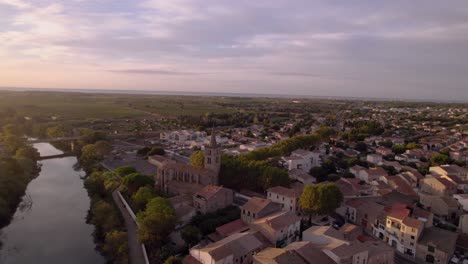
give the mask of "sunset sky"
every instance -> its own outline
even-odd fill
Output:
[[[52,1],[48,0],[0,0],[0,87],[18,87],[118,89],[285,94],[332,96],[348,96],[421,99],[468,100],[468,0],[443,1],[439,0],[410,1],[390,0],[386,1],[366,0],[359,1],[267,0],[75,0]]]

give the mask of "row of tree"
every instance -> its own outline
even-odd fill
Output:
[[[23,132],[21,127],[12,124],[8,124],[2,127],[0,138],[0,163],[0,228],[9,223],[19,204],[28,184],[37,174],[40,168],[37,164],[39,154],[37,150],[27,144],[26,139],[22,136]]]

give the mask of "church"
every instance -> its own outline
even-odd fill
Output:
[[[156,188],[160,191],[172,195],[176,195],[193,194],[197,192],[207,185],[219,185],[219,176],[221,165],[221,150],[217,144],[215,134],[213,129],[210,142],[204,149],[204,168],[199,168],[186,164],[178,163],[175,161],[162,156],[156,155],[149,158],[149,162],[157,166],[157,171],[155,179]]]

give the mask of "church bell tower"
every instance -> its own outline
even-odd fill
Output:
[[[215,129],[213,128],[212,130],[210,144],[206,146],[204,152],[205,150],[204,156],[205,154],[204,167],[207,169],[213,172],[214,172],[215,178],[212,182],[213,186],[218,184],[218,179],[221,166],[221,150],[218,146],[217,142],[216,141]]]

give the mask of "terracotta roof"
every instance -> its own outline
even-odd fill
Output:
[[[395,185],[396,191],[397,191],[406,195],[413,196],[417,196],[416,192],[414,191],[412,187],[401,178],[393,176],[394,177],[389,177],[389,181],[390,179],[396,186]]]
[[[232,254],[233,255],[242,256],[259,249],[263,247],[263,244],[253,235],[249,233],[236,233],[221,240],[217,242],[210,244],[205,247],[198,249],[201,251],[206,252],[215,260],[219,260],[224,258]]]
[[[418,244],[426,245],[431,244],[435,245],[437,249],[438,249],[449,254],[449,255],[453,254],[453,249],[454,251],[457,242],[458,234],[453,232],[434,227],[429,228],[425,228],[418,242]]]
[[[383,168],[379,167],[374,167],[376,168],[370,168],[365,171],[370,175],[368,176],[381,176],[388,175],[388,174]]]
[[[225,237],[231,235],[231,234],[244,231],[248,229],[248,226],[240,219],[238,219],[231,222],[216,228],[216,232],[220,234]]]
[[[423,228],[424,224],[423,222],[414,218],[410,217],[405,217],[403,220],[403,224],[410,227],[415,228],[419,230],[421,230]]]
[[[269,192],[274,193],[283,196],[291,198],[297,198],[301,195],[294,189],[288,188],[281,186],[278,186],[270,188],[266,191]]]
[[[219,192],[225,189],[225,190],[229,190],[221,186],[208,185],[208,186],[203,187],[202,189],[195,194],[195,196],[197,196],[205,198],[207,200],[214,196],[215,195]]]
[[[298,149],[294,151],[293,150],[291,154],[293,155],[297,155],[304,156],[308,155],[312,152],[302,149]]]
[[[354,242],[349,245],[345,244],[344,244],[336,248],[331,250],[333,253],[341,258],[347,258],[351,257],[356,254],[365,251],[367,251],[367,246],[363,243],[358,242]]]
[[[345,223],[339,230],[340,233],[345,234],[349,233],[357,229],[359,229],[359,227],[353,224],[349,223]]]
[[[278,209],[278,211],[281,207],[279,204],[275,203],[270,200],[256,197],[252,197],[247,203],[243,205],[242,209],[252,212],[257,214],[263,210],[268,207],[277,207]]]
[[[443,178],[437,178],[437,180],[441,183],[448,189],[455,189],[456,187],[456,185],[447,179]]]
[[[268,248],[258,253],[254,256],[255,262],[255,263],[264,264],[290,264],[294,263],[301,264],[308,264],[303,259],[291,252],[289,252],[285,249],[281,248]]]
[[[333,264],[335,264],[335,262],[331,259],[324,253],[323,253],[321,249],[317,248],[311,243],[307,241],[302,241],[300,242],[295,242],[288,245],[285,249],[289,251],[292,251],[304,259],[308,263]],[[294,263],[289,263],[292,264]]]
[[[405,207],[407,206],[402,207],[401,204],[395,204],[392,208],[388,215],[388,217],[391,217],[396,219],[403,220],[408,216],[410,215],[410,210]]]
[[[263,218],[257,220],[252,223],[252,227],[262,227],[266,230],[267,230],[275,232],[291,225],[298,222],[301,218],[294,213],[293,213],[289,211],[282,211]]]

